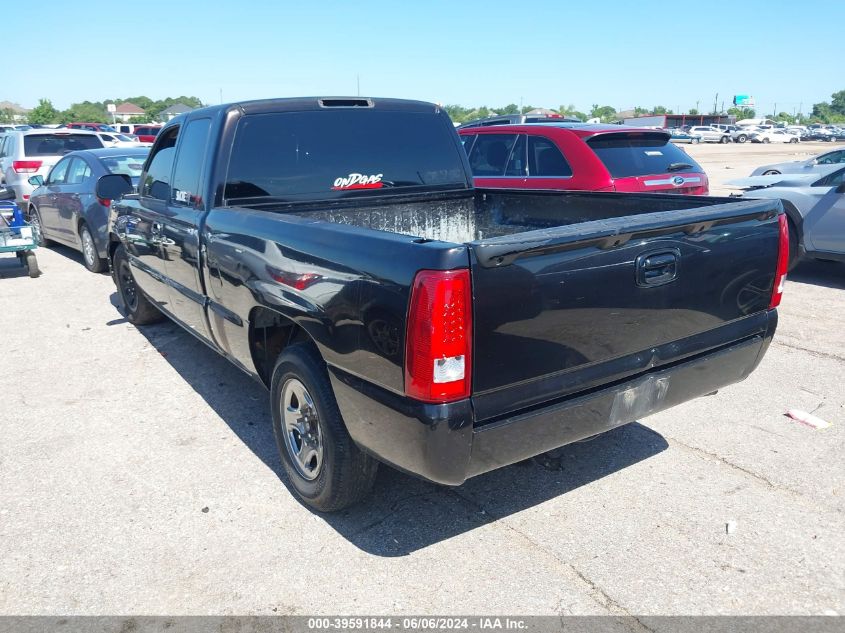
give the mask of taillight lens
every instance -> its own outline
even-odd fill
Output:
[[[472,338],[471,334],[472,314],[472,301],[469,269],[447,271],[420,271],[416,276],[412,288],[406,336],[405,357],[405,391],[408,396],[422,401],[440,403],[463,399],[470,396]]]
[[[105,198],[98,198],[98,203],[104,207],[109,208],[111,204],[111,199]]]
[[[12,165],[15,172],[18,173],[32,173],[36,172],[42,166],[42,161],[13,161]]]
[[[779,233],[779,247],[776,272],[774,280],[774,284],[769,309],[775,308],[781,303],[787,272],[789,257],[789,230],[787,218],[785,214],[781,213],[778,217]]]

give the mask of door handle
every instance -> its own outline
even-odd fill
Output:
[[[680,251],[676,249],[640,255],[636,260],[636,284],[641,287],[651,287],[663,285],[674,281],[677,277],[679,269]]]

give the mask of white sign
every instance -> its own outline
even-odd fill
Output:
[[[113,103],[108,103],[110,104],[106,104],[107,111],[110,113],[114,113],[116,110],[116,105]]]

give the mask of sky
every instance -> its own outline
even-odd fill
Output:
[[[389,2],[282,1],[146,0],[136,10],[122,3],[81,0],[72,3],[43,0],[40,14],[25,2],[10,3],[3,10],[4,23],[22,26],[4,31],[4,51],[26,51],[18,70],[6,63],[0,97],[30,108],[46,97],[60,110],[82,100],[98,101],[142,95],[155,99],[188,95],[210,104],[271,97],[356,95],[418,99],[437,103],[495,107],[511,103],[553,108],[570,104],[585,112],[594,104],[613,106],[618,110],[661,105],[674,110],[728,108],[735,94],[753,95],[758,113],[805,111],[845,87],[840,35],[820,26],[845,24],[845,4],[842,0],[710,2],[606,1],[600,3],[533,0],[526,2],[463,1]]]

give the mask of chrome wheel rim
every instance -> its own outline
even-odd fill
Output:
[[[83,228],[81,233],[83,250],[83,254],[87,264],[90,266],[94,264],[96,256],[93,240],[88,229],[87,228]]]
[[[33,211],[29,218],[29,222],[35,236],[36,241],[39,245],[43,242],[43,238],[39,215],[37,211]]]
[[[298,379],[292,378],[283,383],[281,402],[280,403],[285,445],[292,462],[299,475],[311,482],[319,476],[323,460],[323,447],[322,436],[317,413],[313,400],[304,385]]]

